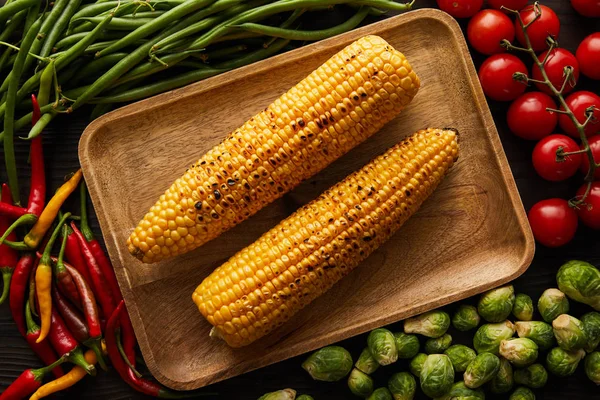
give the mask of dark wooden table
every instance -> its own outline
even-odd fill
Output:
[[[218,394],[208,398],[250,400],[258,398],[263,393],[287,387],[312,395],[317,400],[355,399],[346,387],[346,382],[330,383],[315,382],[301,369],[300,365],[305,356],[300,356],[211,386],[206,389]],[[534,144],[518,139],[509,132],[505,118],[508,104],[490,102],[490,106],[524,204],[527,209],[541,199],[552,197],[570,198],[582,182],[580,176],[561,183],[549,183],[538,177],[532,167],[530,157]],[[581,227],[573,243],[559,249],[549,249],[539,246],[532,264],[526,273],[513,282],[517,291],[529,294],[536,301],[544,289],[556,286],[555,273],[562,263],[571,259],[582,259],[600,267],[600,233]],[[44,135],[49,179],[56,188],[63,176],[78,167],[77,150],[78,138],[87,122],[85,109],[78,116],[58,118],[53,124],[52,130]],[[39,362],[17,331],[6,305],[0,308],[0,390],[4,390],[25,368],[41,366]],[[105,372],[101,371],[95,379],[89,378],[69,391],[54,397],[67,399],[138,399],[147,398],[129,388],[114,371]],[[560,45],[574,53],[579,42],[587,35],[600,29],[600,19],[586,19],[575,13],[567,0],[546,0],[545,4],[552,7],[560,17],[561,24]],[[573,377],[559,379],[551,377],[545,388],[535,391],[539,399],[600,399],[600,389],[585,377],[582,366]],[[380,369],[373,375],[377,386],[384,386],[392,373],[408,369],[406,362],[399,362],[389,367]],[[341,342],[356,358],[366,343],[366,335],[361,335]],[[600,93],[600,83],[581,78],[578,88]],[[452,331],[456,343],[471,345],[472,335],[459,335]],[[590,308],[571,302],[573,315],[581,315]],[[18,162],[24,165],[28,148],[21,145],[18,149]],[[418,7],[436,7],[435,0],[417,0]],[[483,61],[484,57],[474,53],[473,57],[477,67]],[[95,234],[100,238],[100,232],[94,219]],[[466,23],[461,22],[461,27],[466,28]],[[23,176],[23,183],[29,176]]]

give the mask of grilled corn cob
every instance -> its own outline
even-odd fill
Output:
[[[184,253],[198,247],[247,218],[325,167],[373,134],[394,117],[412,100],[419,88],[419,80],[404,56],[378,36],[366,36],[346,47],[264,110],[233,132],[188,169],[159,199],[134,230],[127,242],[129,252],[147,264]]]
[[[192,298],[202,315],[214,326],[213,333],[222,338],[232,347],[244,346],[265,335],[283,323],[347,274],[395,232],[420,206],[441,181],[458,156],[457,133],[453,130],[428,129],[417,132],[372,161],[331,188],[260,237],[256,242],[237,253],[205,279],[193,293]]]

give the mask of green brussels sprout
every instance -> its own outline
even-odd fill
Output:
[[[463,345],[457,344],[449,347],[444,353],[446,355],[450,358],[451,362],[456,373],[463,373],[467,368],[470,363],[478,354],[472,349],[468,347]]]
[[[547,350],[553,347],[556,343],[552,326],[546,322],[540,321],[517,321],[515,325],[518,336],[522,338],[528,338],[535,342],[541,350]]]
[[[398,356],[394,334],[388,330],[381,327],[370,332],[367,341],[368,347],[373,358],[381,365],[388,365],[397,362]]]
[[[557,376],[564,377],[572,375],[575,371],[579,363],[586,355],[585,351],[582,349],[570,352],[556,346],[555,348],[551,349],[547,355],[546,364],[548,371]]]
[[[598,385],[600,385],[600,352],[593,352],[585,358],[585,372],[588,378],[593,382]]]
[[[416,381],[414,377],[410,374],[406,372],[395,373],[389,380],[388,383],[388,388],[392,395],[394,400],[411,400],[414,398],[416,391]]]
[[[554,288],[551,288],[544,291],[538,301],[538,309],[544,321],[550,323],[557,317],[562,314],[568,313],[569,309],[569,303],[565,294],[559,290]]]
[[[375,390],[367,399],[368,400],[393,400],[391,394],[387,388],[382,387]]]
[[[452,324],[454,328],[460,331],[465,332],[475,328],[479,325],[480,320],[480,316],[477,312],[477,308],[471,305],[460,305],[452,317]]]
[[[498,357],[491,353],[481,353],[469,364],[463,376],[464,382],[467,387],[474,389],[481,386],[492,379],[498,373],[500,366],[500,361]]]
[[[340,380],[348,374],[352,368],[353,362],[350,353],[342,347],[338,346],[329,346],[321,349],[310,355],[302,364],[302,368],[306,370],[314,380],[331,382]]]
[[[308,395],[302,395],[298,397],[297,396],[296,400],[314,400],[314,398],[312,396]]]
[[[467,387],[462,380],[452,385],[450,391],[443,396],[436,399],[437,400],[485,400],[485,396],[484,392],[479,389],[475,390]]]
[[[585,332],[587,337],[587,343],[584,349],[588,352],[593,352],[597,348],[600,343],[600,313],[596,312],[590,312],[585,314],[581,317],[581,321]]]
[[[406,334],[402,332],[394,333],[395,341],[398,354],[398,358],[403,359],[409,359],[414,357],[419,351],[420,344],[417,335],[412,335]]]
[[[480,353],[488,352],[497,355],[499,354],[499,347],[501,341],[512,337],[515,332],[515,326],[508,320],[503,322],[494,324],[485,324],[480,327],[475,334],[473,341],[474,347],[477,352]]]
[[[525,294],[520,293],[516,295],[515,300],[513,307],[512,312],[516,319],[522,321],[531,321],[533,318],[534,306],[531,297]]]
[[[408,334],[420,334],[427,337],[436,338],[445,334],[450,324],[450,316],[445,312],[437,310],[433,310],[405,320],[404,325],[404,332]]]
[[[592,265],[586,262],[573,260],[566,263],[560,268],[557,274],[557,282],[560,289],[570,298],[576,301],[592,306],[595,310],[600,311],[600,271]]]
[[[517,367],[523,367],[534,363],[538,355],[538,345],[530,339],[526,338],[512,338],[501,342],[499,351],[501,356],[505,358]]]
[[[277,391],[268,393],[267,393],[261,396],[258,400],[294,400],[296,397],[296,391],[291,389],[285,389]]]
[[[366,398],[373,392],[374,388],[374,383],[372,378],[358,369],[354,368],[349,375],[347,383],[350,390],[353,394],[362,398]]]
[[[523,369],[519,369],[514,372],[514,379],[515,383],[533,388],[542,388],[546,384],[548,377],[546,370],[541,364],[537,363],[538,364],[533,364]]]
[[[423,392],[428,396],[433,398],[442,396],[449,391],[454,381],[454,370],[451,362],[448,356],[441,354],[433,354],[428,356],[422,368],[420,375],[420,385]]]
[[[536,397],[532,390],[528,388],[522,387],[518,387],[511,395],[508,400],[534,400],[537,398]]]
[[[581,321],[567,314],[562,314],[555,319],[552,324],[555,337],[559,346],[565,350],[571,351],[583,348],[588,344],[587,336]]]
[[[373,357],[368,347],[365,347],[361,353],[355,365],[356,368],[363,372],[367,374],[371,374],[375,372],[379,368],[379,364]]]
[[[426,340],[424,347],[425,352],[428,354],[439,354],[444,353],[445,350],[449,348],[452,342],[452,336],[446,333],[442,336],[438,338],[430,338]]]
[[[419,353],[410,361],[409,368],[412,374],[416,376],[416,377],[420,377],[421,372],[424,364],[427,358],[427,354],[421,353]]]
[[[515,301],[514,289],[512,285],[509,285],[491,290],[482,294],[477,306],[477,310],[480,316],[485,320],[492,323],[501,322],[507,319],[511,312]]]
[[[492,379],[489,385],[491,392],[497,394],[503,394],[509,392],[513,387],[514,380],[513,377],[513,370],[511,365],[509,361],[503,358],[500,358],[500,365],[499,369],[497,373]]]

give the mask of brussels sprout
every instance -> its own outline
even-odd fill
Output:
[[[552,324],[555,337],[559,346],[565,350],[571,351],[583,348],[587,345],[587,336],[581,321],[567,314],[562,314],[555,319]]]
[[[587,343],[584,349],[588,352],[593,352],[597,348],[600,343],[600,313],[596,312],[590,312],[585,314],[581,317],[581,321],[585,332],[587,337]]]
[[[544,291],[538,301],[538,309],[544,321],[550,323],[557,317],[562,314],[568,313],[569,309],[569,303],[565,294],[559,290],[554,288],[551,288]]]
[[[436,399],[437,400],[485,400],[485,396],[484,392],[479,389],[475,390],[467,387],[462,380],[452,385],[450,391],[443,396]]]
[[[489,352],[498,355],[499,351],[500,342],[513,336],[515,332],[515,326],[508,320],[501,323],[482,325],[475,334],[473,341],[475,350],[479,353]]]
[[[516,295],[515,300],[513,307],[512,312],[516,319],[522,321],[531,321],[533,317],[534,308],[533,303],[531,297],[525,294],[520,293]]]
[[[474,389],[481,386],[492,379],[498,373],[500,366],[500,361],[498,357],[491,353],[481,353],[469,364],[463,376],[465,385],[470,388]]]
[[[504,321],[511,314],[515,300],[514,289],[512,285],[509,285],[491,290],[481,295],[477,308],[479,315],[485,320],[492,323]]]
[[[297,396],[296,400],[314,400],[314,398],[312,396],[308,395],[302,395],[298,397]]]
[[[514,372],[514,379],[515,383],[533,388],[542,388],[546,384],[548,377],[546,370],[543,365],[539,364],[533,364],[523,369],[519,369]]]
[[[574,300],[591,306],[598,311],[600,311],[600,271],[592,265],[586,262],[573,260],[566,263],[560,268],[557,274],[557,282],[560,289],[570,298]]]
[[[503,358],[500,358],[500,365],[499,369],[497,373],[490,382],[489,388],[491,392],[497,394],[501,394],[509,392],[513,387],[513,370],[511,365],[509,361]]]
[[[528,338],[535,342],[541,350],[547,350],[556,345],[553,328],[550,324],[542,321],[520,321],[515,323],[516,330],[519,337],[524,338]]]
[[[410,361],[409,368],[412,374],[416,376],[416,377],[420,377],[421,372],[424,364],[427,358],[427,354],[421,353],[419,353]]]
[[[522,387],[518,387],[511,395],[508,400],[534,400],[537,398],[536,397],[532,390],[528,388]]]
[[[379,364],[373,357],[368,347],[365,347],[361,353],[355,365],[356,368],[363,372],[367,374],[371,374],[375,372],[379,368]]]
[[[370,332],[367,341],[368,347],[373,358],[381,365],[388,365],[397,362],[398,356],[394,334],[388,330],[381,327]]]
[[[470,363],[478,354],[472,349],[468,347],[463,345],[458,344],[451,346],[444,352],[450,359],[454,369],[456,373],[461,373],[465,371]]]
[[[362,398],[368,397],[373,391],[374,387],[374,383],[372,378],[368,375],[364,373],[356,368],[354,368],[351,372],[348,378],[348,386],[350,390],[353,394]]]
[[[468,331],[475,328],[479,325],[480,320],[480,316],[477,312],[477,308],[471,305],[460,305],[452,317],[452,325],[458,330],[464,332]]]
[[[441,354],[433,354],[428,356],[422,368],[420,375],[420,385],[423,392],[428,396],[433,398],[441,396],[449,391],[454,381],[454,370],[448,356]]]
[[[366,399],[369,400],[393,400],[392,396],[387,388],[378,388]]]
[[[404,325],[404,332],[408,334],[414,333],[416,334],[420,334],[427,337],[436,338],[445,334],[450,324],[450,316],[445,312],[437,310],[433,310],[405,320]]]
[[[414,357],[419,351],[420,344],[417,335],[411,335],[400,332],[396,332],[398,333],[394,333],[395,341],[398,354],[398,358],[405,359],[409,359]]]
[[[560,377],[564,377],[572,375],[575,371],[579,363],[586,355],[585,351],[581,349],[571,352],[565,350],[559,347],[554,347],[548,354],[546,360],[546,366],[549,372]]]
[[[514,339],[503,340],[500,345],[500,354],[514,365],[519,367],[523,367],[534,363],[538,355],[538,347],[536,343],[527,338],[512,338]]]
[[[410,374],[406,372],[395,373],[389,380],[388,383],[388,388],[392,395],[394,400],[411,400],[414,398],[416,391],[416,381],[414,377]]]
[[[331,382],[340,380],[346,376],[352,368],[353,362],[350,353],[345,349],[339,346],[329,346],[321,349],[310,355],[304,362],[302,366],[311,376],[315,380]]]
[[[600,385],[600,352],[593,352],[586,357],[584,367],[585,365],[585,372],[588,378],[593,382],[598,385]]]
[[[282,389],[284,390],[274,391],[276,392],[267,393],[261,396],[258,400],[294,400],[296,397],[296,391],[291,389]]]
[[[424,347],[425,352],[428,354],[439,354],[444,353],[445,350],[449,348],[452,342],[452,336],[446,333],[442,336],[438,338],[430,338],[426,340]]]

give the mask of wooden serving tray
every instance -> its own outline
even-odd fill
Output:
[[[458,23],[441,11],[426,9],[395,17],[117,110],[91,123],[81,138],[79,156],[109,252],[147,365],[155,377],[167,386],[181,390],[201,387],[332,343],[475,294],[514,279],[528,268],[534,252],[534,244],[521,201]],[[186,168],[230,132],[289,89],[344,46],[367,34],[380,35],[406,56],[423,82],[420,92],[403,113],[380,132],[329,167],[247,221],[191,253],[153,265],[144,265],[129,254],[125,245],[128,235],[151,205]],[[461,158],[436,192],[397,234],[354,271],[281,328],[247,348],[231,349],[223,341],[209,339],[210,324],[203,319],[190,298],[194,288],[216,267],[302,205],[415,130],[430,127],[456,127],[460,132]]]

